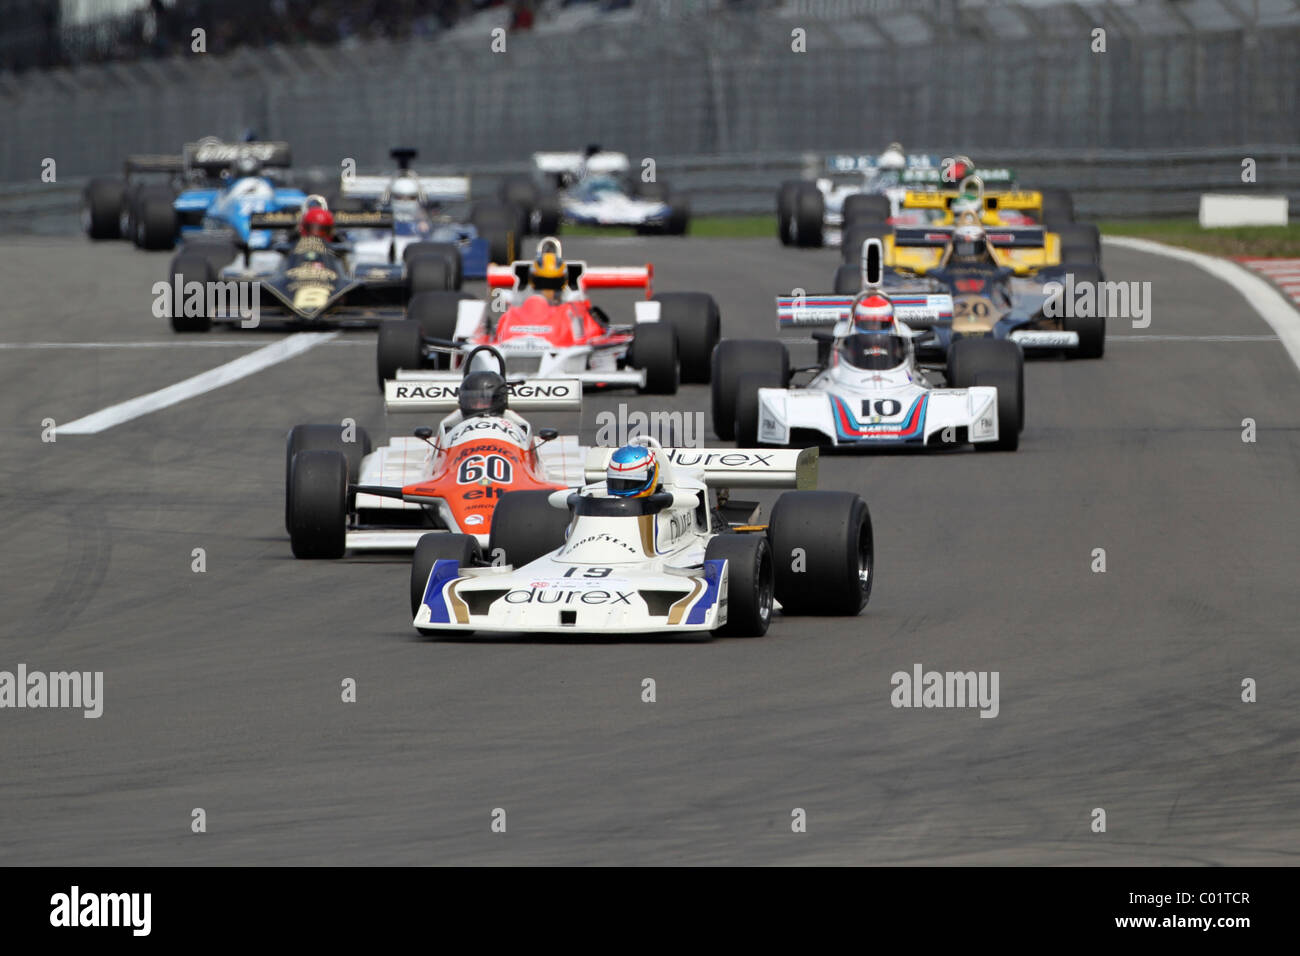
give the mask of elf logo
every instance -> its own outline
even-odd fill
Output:
[[[56,927],[131,927],[134,936],[148,936],[151,931],[151,893],[81,893],[78,886],[73,885],[69,893],[56,893],[51,898],[50,925]]]

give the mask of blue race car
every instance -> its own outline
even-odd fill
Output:
[[[250,230],[250,218],[255,215],[300,209],[308,197],[301,189],[279,186],[263,171],[270,167],[288,168],[291,160],[288,144],[267,142],[224,143],[216,140],[203,140],[196,144],[188,157],[189,165],[211,177],[220,177],[220,185],[185,189],[173,200],[174,236],[184,240],[203,239],[233,240],[239,246],[254,250],[269,248],[272,238],[271,230]]]

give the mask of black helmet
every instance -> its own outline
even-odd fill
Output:
[[[458,400],[460,410],[464,418],[480,415],[500,416],[507,408],[508,388],[505,380],[498,372],[486,371],[474,371],[465,376],[459,387]]]

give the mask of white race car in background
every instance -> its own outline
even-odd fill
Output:
[[[632,171],[628,155],[589,147],[586,152],[538,152],[533,155],[534,173],[532,177],[513,177],[502,184],[501,198],[529,211],[530,231],[543,235],[557,235],[562,222],[588,226],[633,227],[640,233],[684,234],[688,231],[690,215],[689,204],[684,196],[674,195],[664,181],[644,182]]]
[[[795,490],[779,496],[767,526],[757,525],[758,505],[729,500],[729,487],[808,488],[815,483],[817,450],[789,451],[660,448],[653,439],[642,438],[659,456],[661,490],[642,498],[609,496],[603,482],[612,448],[591,449],[586,467],[588,483],[581,491],[508,495],[499,503],[488,552],[492,559],[503,557],[509,564],[487,564],[474,538],[433,534],[420,539],[411,568],[411,606],[414,628],[426,635],[484,632],[571,633],[762,636],[767,630],[775,600],[785,613],[856,615],[869,600],[874,574],[872,528],[866,503],[853,493]]]
[[[917,361],[914,344],[934,323],[951,323],[953,306],[951,294],[887,294],[894,311],[893,332],[878,342],[853,334],[852,309],[856,295],[841,294],[777,297],[778,328],[832,327],[832,333],[813,333],[818,345],[817,365],[792,371],[785,345],[774,340],[722,340],[713,354],[712,407],[715,433],[743,445],[912,446],[948,446],[971,444],[982,450],[1016,450],[1023,425],[1023,354],[1013,341],[988,338],[956,338],[948,349],[946,365],[925,366]],[[881,243],[873,238],[864,251],[864,291],[881,294]],[[791,381],[798,374],[812,374],[802,385]]]

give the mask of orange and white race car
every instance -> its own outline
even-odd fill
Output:
[[[590,388],[633,387],[644,393],[672,394],[681,382],[709,382],[711,354],[720,337],[720,312],[709,294],[693,292],[652,294],[653,266],[593,267],[582,261],[565,261],[558,239],[546,238],[540,241],[535,259],[488,267],[487,282],[493,293],[491,301],[470,299],[453,292],[426,292],[413,296],[407,308],[407,319],[382,326],[376,351],[379,383],[392,378],[423,381],[456,380],[471,350],[490,345],[504,355],[511,371],[537,378],[576,378]],[[592,290],[644,288],[647,298],[634,304],[634,322],[618,324],[590,300]]]
[[[542,499],[554,491],[582,485],[585,450],[575,435],[563,435],[551,428],[534,429],[515,409],[576,411],[581,409],[582,384],[574,379],[506,380],[504,359],[491,347],[476,350],[497,361],[497,372],[485,369],[482,362],[466,362],[466,375],[458,381],[386,382],[385,404],[390,412],[449,412],[436,429],[423,426],[374,450],[364,429],[354,425],[298,425],[289,432],[286,463],[286,522],[294,555],[299,558],[339,558],[349,551],[411,551],[424,533],[443,531],[473,536],[483,548],[489,543],[495,507],[505,493],[539,492]],[[540,521],[552,518],[543,499]]]

